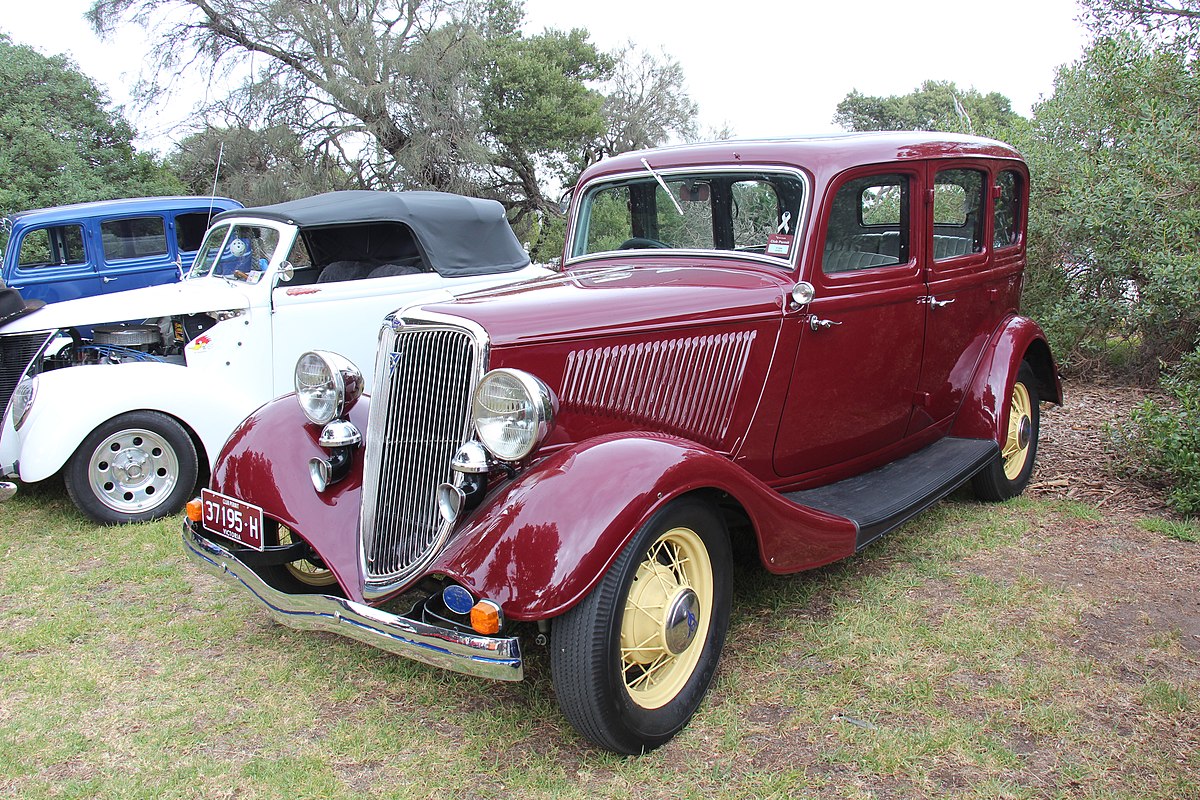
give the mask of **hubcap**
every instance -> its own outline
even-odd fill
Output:
[[[1005,476],[1010,480],[1015,480],[1020,476],[1026,465],[1033,433],[1032,428],[1032,403],[1027,387],[1018,381],[1014,386],[1011,398],[1007,439],[1002,450]]]
[[[102,504],[115,511],[128,514],[138,513],[154,508],[168,499],[178,480],[179,464],[175,451],[159,433],[143,429],[129,429],[112,434],[99,444],[89,460],[89,481],[94,495]]]
[[[639,565],[627,597],[621,623],[620,655],[625,686],[632,700],[646,709],[660,708],[674,698],[688,681],[699,661],[710,624],[713,593],[712,566],[703,542],[695,532],[687,528],[676,528],[662,534],[650,547]]]

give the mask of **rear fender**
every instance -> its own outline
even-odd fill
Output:
[[[654,513],[677,497],[699,491],[725,493],[746,512],[756,533],[764,565],[773,572],[789,572],[826,563],[854,554],[854,524],[793,504],[727,458],[686,440],[650,434],[635,433],[598,437],[554,453],[487,498],[484,505],[462,523],[445,551],[428,570],[451,576],[479,596],[498,602],[510,620],[548,619],[567,611],[589,593],[629,540]]]
[[[952,428],[952,435],[967,438],[992,439],[1002,444],[1007,432],[1008,406],[1017,374],[1023,361],[1028,361],[1037,379],[1040,400],[1062,404],[1062,390],[1058,371],[1044,334],[1038,325],[1027,317],[1011,316],[1002,324],[985,349],[968,390],[961,410]]]

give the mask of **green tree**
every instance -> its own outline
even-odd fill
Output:
[[[10,37],[0,33],[0,141],[6,143],[0,149],[0,214],[26,209],[125,196],[172,194],[184,191],[177,179],[150,155],[136,152],[131,144],[136,133],[116,109],[112,109],[103,91],[64,57],[43,55],[31,47],[14,43]]]
[[[315,153],[304,146],[299,136],[289,128],[277,125],[259,131],[246,127],[209,128],[184,138],[170,155],[169,162],[191,193],[206,195],[212,192],[237,199],[249,206],[265,205],[299,198],[326,191],[358,187],[354,177],[348,174],[323,153]]]
[[[143,98],[152,99],[181,74],[250,75],[235,91],[205,112],[212,127],[289,128],[299,136],[301,151],[335,164],[354,184],[366,188],[429,188],[492,197],[506,204],[516,223],[531,231],[545,229],[544,218],[557,214],[557,185],[572,182],[582,166],[580,154],[604,155],[603,139],[615,123],[604,87],[624,74],[613,56],[598,51],[583,30],[549,31],[531,36],[522,33],[523,6],[520,0],[260,0],[95,0],[88,17],[101,35],[128,21],[146,28],[156,43],[152,74],[145,76]],[[665,125],[651,125],[621,143],[636,147],[655,145],[672,132],[688,130],[692,120],[686,116]],[[677,63],[667,60],[650,63],[664,102],[683,91]]]
[[[1156,46],[1131,34],[1097,40],[1078,62],[1058,70],[1053,96],[1036,106],[1032,124],[1014,138],[1031,163],[1035,193],[1031,206],[1031,281],[1027,298],[1054,333],[1060,356],[1080,365],[1109,351],[1114,340],[1124,340],[1133,354],[1131,365],[1145,377],[1155,376],[1161,363],[1173,363],[1196,346],[1200,331],[1200,161],[1200,65],[1178,46]]]
[[[850,131],[889,130],[906,130],[945,131],[994,135],[1007,130],[1020,118],[1011,108],[1011,102],[1004,95],[994,92],[983,94],[974,89],[960,90],[954,82],[928,80],[915,90],[905,95],[869,96],[853,90],[838,104],[833,122]]]

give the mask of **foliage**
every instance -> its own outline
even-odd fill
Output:
[[[151,156],[135,152],[131,142],[136,134],[117,109],[110,109],[106,95],[68,59],[60,56],[46,56],[30,47],[13,43],[11,38],[0,33],[0,140],[6,144],[0,149],[0,214],[33,208],[127,196],[172,194],[183,191],[177,180]]]
[[[621,61],[596,49],[583,30],[524,35],[522,0],[316,0],[304,3],[274,0],[95,0],[88,16],[102,35],[127,21],[143,26],[156,42],[153,73],[144,77],[142,96],[148,102],[167,90],[171,81],[201,74],[245,78],[237,90],[202,111],[211,127],[295,131],[299,142],[274,152],[307,154],[322,166],[317,177],[367,188],[402,189],[426,188],[492,197],[506,203],[522,236],[542,231],[541,218],[558,214],[555,184],[570,184],[586,164],[618,147],[647,147],[692,131],[695,108],[685,96],[679,65],[667,58]]]
[[[1025,152],[1034,178],[1030,225],[1030,278],[1025,297],[1034,315],[1050,327],[1058,355],[1072,366],[1085,367],[1121,340],[1129,344],[1133,367],[1144,377],[1154,376],[1160,363],[1172,363],[1193,347],[1200,330],[1200,120],[1194,110],[1200,106],[1200,67],[1178,49],[1152,45],[1131,36],[1095,41],[1080,61],[1059,70],[1053,96],[1037,106],[1031,126],[1013,128],[1011,139]]]
[[[1129,469],[1168,486],[1168,504],[1184,515],[1200,515],[1200,347],[1183,358],[1177,368],[1163,378],[1162,385],[1169,395],[1169,402],[1146,400],[1133,411],[1131,425],[1122,426],[1119,433],[1121,447],[1130,457]]]
[[[249,206],[265,205],[308,196],[325,191],[355,187],[350,177],[322,153],[307,150],[296,133],[285,127],[276,125],[260,130],[243,127],[205,129],[182,140],[170,158],[170,163],[191,192],[202,195],[212,193],[235,198]]]
[[[994,135],[1012,125],[1018,117],[1011,109],[1011,102],[1004,95],[994,92],[985,95],[974,89],[961,90],[951,81],[928,80],[910,94],[889,96],[867,96],[854,89],[838,104],[834,118],[835,123],[850,131],[891,130],[945,131]]]
[[[1154,41],[1173,43],[1193,52],[1200,46],[1200,0],[1079,0],[1085,12],[1085,19],[1093,31],[1102,36],[1117,36],[1132,30],[1141,30]]]

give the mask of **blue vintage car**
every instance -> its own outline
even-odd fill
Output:
[[[26,300],[40,300],[48,303],[172,282],[191,265],[213,215],[226,210],[241,208],[243,204],[225,197],[170,196],[99,201],[19,212],[4,219],[0,241],[6,241],[0,277],[10,287],[18,290]]]

